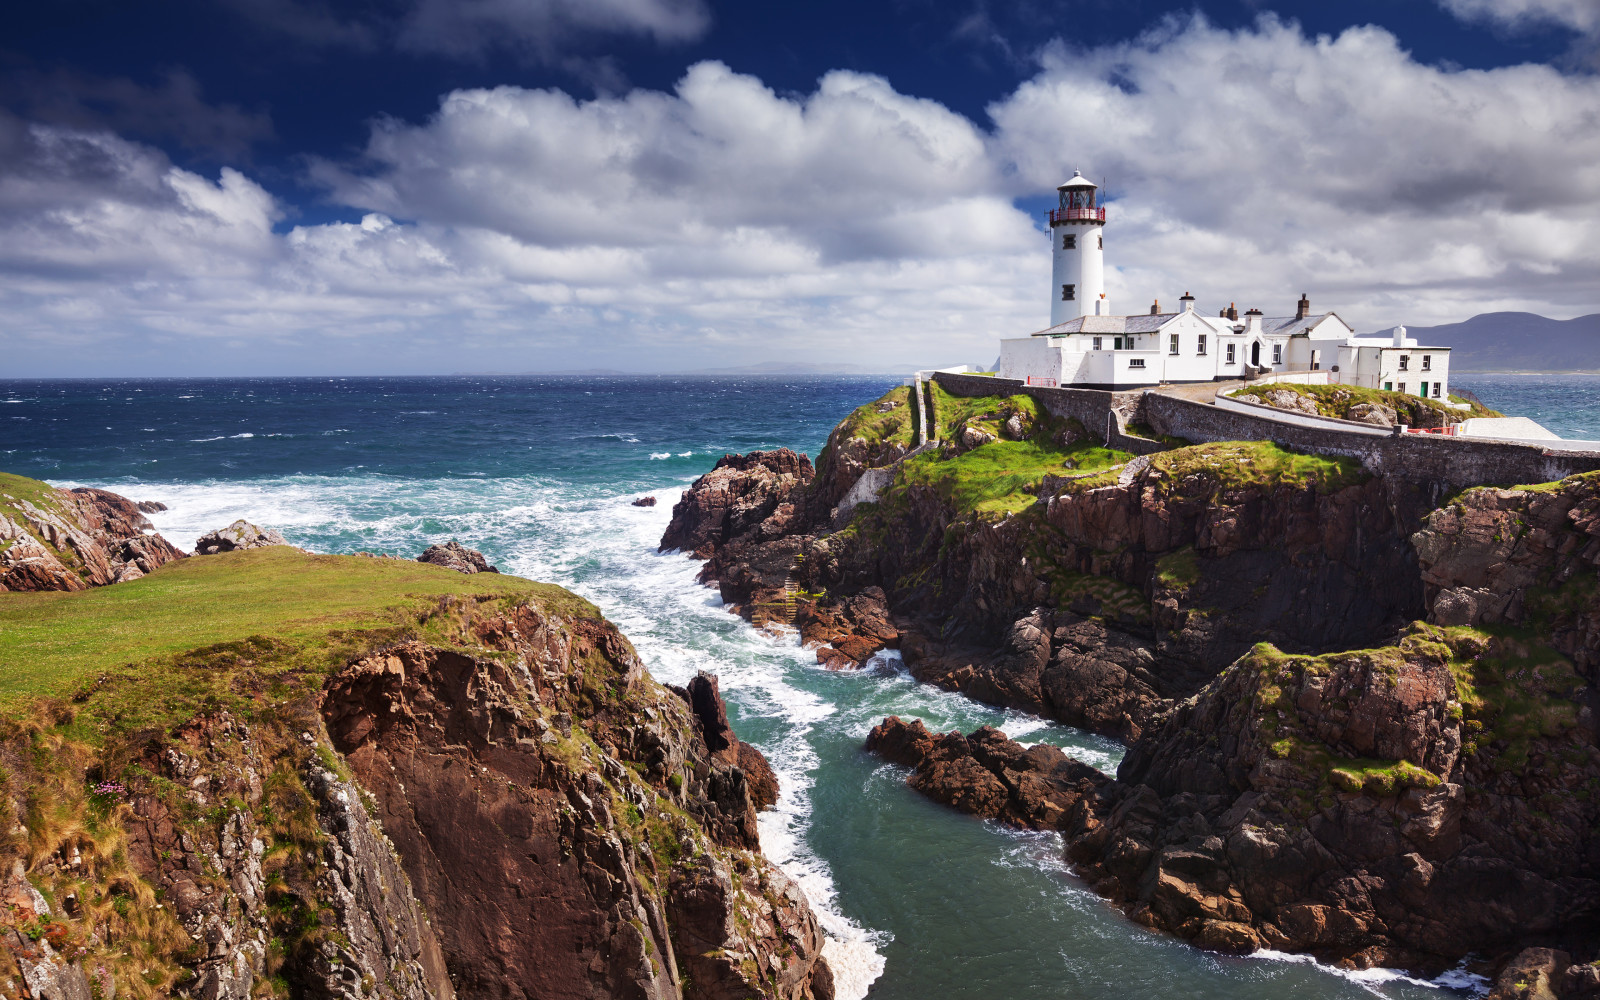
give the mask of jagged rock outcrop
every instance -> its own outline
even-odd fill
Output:
[[[0,481],[0,591],[74,591],[136,579],[167,563],[183,555],[159,535],[136,503],[112,492],[84,487],[58,491],[35,481],[18,479],[14,482],[30,487],[28,496],[16,485],[9,485],[19,495],[4,492],[9,484]]]
[[[743,455],[724,455],[711,471],[698,479],[673,508],[673,517],[660,542],[660,551],[679,549],[703,559],[735,540],[750,543],[774,539],[804,526],[804,509],[793,502],[816,475],[809,458],[785,448],[772,451],[759,451]]]
[[[1600,904],[1600,872],[1593,861],[1600,808],[1563,790],[1600,784],[1600,757],[1591,723],[1580,722],[1571,697],[1572,674],[1553,662],[1518,684],[1527,652],[1518,640],[1420,625],[1397,646],[1317,657],[1289,656],[1263,645],[1164,717],[1131,746],[1114,782],[1089,775],[1055,751],[1025,750],[994,731],[936,737],[892,719],[875,729],[867,746],[916,769],[910,783],[931,796],[981,816],[1063,833],[1075,870],[1135,920],[1217,950],[1243,952],[1261,948],[1307,952],[1356,967],[1386,965],[1438,972],[1470,953],[1507,956],[1529,941],[1557,941],[1593,953],[1587,930]]]
[[[931,735],[920,720],[905,721],[891,715],[873,729],[866,740],[865,749],[914,770],[907,783],[929,797],[974,815],[1039,830],[1062,830],[1082,800],[1109,785],[1112,779],[1047,744],[1024,748],[995,728],[985,726],[966,737],[957,732]]]
[[[187,988],[193,995],[246,1000],[265,975],[287,975],[301,995],[334,998],[448,998],[454,994],[433,929],[420,910],[397,854],[364,804],[361,789],[329,768],[309,732],[298,739],[281,732],[266,738],[227,713],[199,718],[181,728],[149,767],[183,790],[178,801],[149,792],[132,796],[128,823],[128,854],[134,868],[157,890],[189,937],[200,945]],[[271,956],[271,938],[282,940],[285,911],[317,914],[319,929],[292,942],[292,953]],[[300,808],[313,826],[291,832],[271,827],[280,810]],[[193,816],[221,812],[219,820],[196,828]]]
[[[262,529],[243,519],[238,519],[226,527],[209,532],[196,540],[194,555],[208,555],[289,544],[281,534],[273,529]]]
[[[12,874],[7,900],[14,904],[0,916],[0,963],[17,962],[35,998],[110,998],[134,979],[157,993],[246,1000],[287,981],[296,995],[354,1000],[379,997],[401,1000],[443,1000],[454,996],[432,928],[423,916],[393,848],[366,809],[360,789],[328,768],[327,750],[308,732],[297,738],[279,722],[253,726],[225,711],[197,715],[164,741],[150,736],[138,751],[135,783],[104,777],[109,763],[57,758],[30,766],[9,737],[4,753],[12,791],[26,796],[9,804],[15,815],[4,859]],[[60,900],[59,913],[23,896],[34,892],[30,877]],[[84,799],[79,768],[99,774]]]
[[[727,719],[726,708],[721,696],[717,676],[701,671],[684,688],[668,687],[687,702],[694,714],[702,739],[716,760],[739,768],[744,774],[752,803],[757,810],[768,808],[776,803],[779,792],[778,779],[769,762],[756,748],[739,740]]]
[[[457,540],[453,539],[446,543],[432,545],[417,558],[418,562],[442,566],[467,575],[480,572],[499,573],[498,569],[489,563],[484,555],[480,551],[463,546]]]
[[[380,805],[381,816],[430,915],[437,921],[447,962],[460,991],[475,996],[822,998],[832,994],[819,927],[800,890],[759,854],[749,782],[740,767],[705,742],[704,713],[726,722],[719,705],[702,713],[650,680],[628,642],[602,619],[555,620],[527,605],[473,626],[481,642],[512,655],[507,659],[477,658],[419,643],[404,644],[351,665],[332,680],[321,708],[336,746]]]
[[[1480,488],[1469,491],[1428,516],[1423,527],[1411,538],[1419,559],[1430,621],[1443,625],[1513,625],[1538,622],[1543,638],[1571,659],[1585,678],[1592,678],[1600,659],[1600,592],[1592,585],[1600,569],[1600,474],[1589,473],[1531,489]]]

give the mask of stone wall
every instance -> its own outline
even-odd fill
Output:
[[[1079,420],[1090,434],[1111,446],[1143,455],[1164,448],[1160,443],[1126,434],[1126,423],[1137,420],[1163,435],[1200,443],[1231,440],[1268,440],[1298,451],[1355,458],[1373,472],[1436,485],[1440,490],[1492,484],[1508,485],[1551,481],[1600,468],[1600,451],[1579,451],[1497,441],[1483,441],[1427,435],[1379,436],[1328,426],[1303,426],[1288,414],[1238,412],[1243,406],[1226,408],[1156,392],[1120,392],[1028,386],[1018,380],[940,373],[933,376],[945,391],[958,396],[1029,395],[1054,416]]]
[[[1143,396],[1142,419],[1159,433],[1199,443],[1224,440],[1270,440],[1282,446],[1313,453],[1354,457],[1373,472],[1455,488],[1493,484],[1505,485],[1545,482],[1600,468],[1600,452],[1554,451],[1532,445],[1413,434],[1384,437],[1353,433],[1344,429],[1302,426],[1264,414],[1245,413],[1151,391]]]

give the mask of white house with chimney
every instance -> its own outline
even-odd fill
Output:
[[[1448,398],[1449,348],[1421,346],[1400,327],[1388,338],[1359,337],[1335,312],[1313,315],[1308,297],[1302,295],[1293,316],[1266,316],[1257,308],[1240,315],[1233,304],[1213,317],[1196,312],[1194,296],[1184,293],[1175,312],[1163,312],[1157,302],[1146,315],[1113,315],[1104,288],[1104,231],[1107,209],[1099,203],[1099,188],[1079,173],[1058,188],[1059,206],[1048,217],[1053,256],[1051,326],[1028,336],[1002,340],[998,375],[1041,386],[1124,389],[1164,384],[1246,378],[1274,373],[1313,372],[1305,380],[1385,389],[1444,400]]]

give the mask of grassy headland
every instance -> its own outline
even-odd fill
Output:
[[[285,696],[319,684],[324,674],[371,646],[415,636],[446,645],[460,644],[458,624],[440,611],[452,603],[505,605],[530,598],[555,610],[598,616],[598,610],[560,588],[498,574],[463,575],[440,567],[404,560],[308,554],[287,546],[179,560],[139,580],[78,593],[0,593],[0,711],[21,710],[32,699],[60,699],[96,689],[95,707],[121,719],[183,717],[208,704]]]

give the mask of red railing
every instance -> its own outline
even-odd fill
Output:
[[[1049,223],[1053,225],[1064,222],[1074,222],[1083,221],[1104,223],[1106,219],[1106,210],[1103,206],[1099,208],[1072,208],[1049,210]]]

